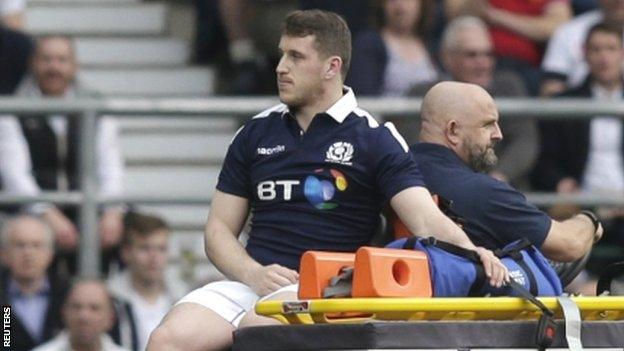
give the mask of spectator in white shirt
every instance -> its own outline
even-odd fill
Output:
[[[159,217],[131,212],[127,215],[121,250],[122,258],[127,267],[124,271],[109,278],[108,285],[114,297],[128,304],[130,308],[125,308],[118,311],[120,341],[123,346],[133,350],[145,350],[149,336],[176,301],[188,292],[184,283],[165,274],[167,264],[169,248],[168,242],[170,230],[167,224]],[[134,327],[130,324],[134,321]],[[130,316],[123,315],[130,313]]]
[[[589,71],[585,58],[584,42],[588,32],[591,27],[601,22],[620,28],[624,33],[624,0],[599,0],[600,9],[588,12],[574,18],[557,29],[549,42],[542,64],[544,75],[541,85],[541,95],[546,96],[555,95],[564,91],[582,84]]]
[[[22,195],[36,195],[42,190],[77,190],[79,186],[78,158],[79,150],[79,131],[77,118],[67,115],[51,115],[45,116],[23,115],[21,116],[0,116],[0,173],[5,191]],[[31,75],[24,80],[15,94],[20,97],[37,99],[43,97],[48,98],[67,99],[97,97],[95,93],[88,90],[76,80],[77,65],[74,47],[70,38],[59,36],[49,36],[38,39],[31,65]],[[96,140],[87,142],[96,142],[97,158],[97,173],[101,193],[108,195],[119,195],[122,191],[123,164],[120,150],[116,120],[104,117],[98,120],[97,136]],[[74,251],[78,241],[78,233],[75,223],[75,211],[64,209],[48,204],[38,204],[31,207],[32,211],[42,214],[55,232],[57,244],[64,251]],[[110,207],[104,210],[99,225],[99,231],[103,248],[108,249],[117,245],[121,238],[123,214],[120,207]]]

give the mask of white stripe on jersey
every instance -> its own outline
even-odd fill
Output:
[[[252,117],[252,119],[256,119],[268,117],[271,113],[276,112],[283,112],[288,110],[287,106],[284,104],[279,104],[267,109]],[[242,125],[236,132],[230,142],[231,145],[232,143],[237,136],[242,130],[245,126],[246,125]]]
[[[284,112],[288,110],[288,108],[285,104],[281,103],[265,110],[256,115],[251,118],[253,119],[264,118],[270,115],[271,113],[276,112]]]
[[[390,122],[384,123],[384,127],[388,128],[388,129],[394,137],[399,143],[401,145],[405,152],[409,152],[409,147],[404,139],[396,129],[394,125]],[[360,117],[366,118],[368,123],[369,127],[374,128],[379,127],[379,123],[365,110],[359,108],[355,108],[353,112]]]
[[[233,137],[230,142],[230,146],[232,144],[235,139],[245,126],[244,125],[240,127],[235,133]]]
[[[385,124],[384,122],[384,126],[389,129],[391,133],[400,144],[403,148],[405,152],[409,152],[409,147],[405,140],[404,139],[397,130],[394,125],[390,122],[386,122]]]
[[[368,123],[369,127],[374,128],[375,128],[379,127],[379,123],[366,111],[362,109],[358,108],[354,108],[353,112],[360,117],[366,118]]]

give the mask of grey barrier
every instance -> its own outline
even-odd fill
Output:
[[[249,117],[279,102],[274,98],[264,97],[248,98],[216,97],[191,99],[149,98],[112,98],[76,100],[0,98],[0,114],[71,114],[80,119],[81,139],[91,141],[81,143],[80,157],[80,191],[62,192],[44,192],[36,196],[19,196],[0,192],[0,204],[22,204],[39,201],[78,206],[80,215],[79,229],[83,236],[80,241],[79,264],[81,274],[95,275],[99,272],[100,252],[96,233],[97,225],[97,207],[101,204],[126,203],[157,204],[209,204],[210,199],[200,197],[154,196],[131,196],[109,197],[101,196],[97,193],[95,156],[96,122],[99,115],[134,116],[138,118],[147,116],[170,115],[204,118],[223,116]],[[551,100],[529,99],[496,99],[501,118],[527,118],[554,119],[587,118],[598,115],[624,118],[624,102],[601,102],[579,99],[557,99]],[[417,120],[421,104],[421,99],[393,98],[376,99],[363,97],[359,102],[360,106],[375,116],[390,116]],[[538,205],[546,205],[564,202],[587,206],[605,205],[624,206],[624,197],[615,195],[582,194],[565,196],[549,193],[528,193],[528,200]]]

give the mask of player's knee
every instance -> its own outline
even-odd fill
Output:
[[[239,324],[239,328],[243,328],[253,326],[259,326],[278,325],[281,323],[274,318],[266,317],[258,315],[252,311],[246,313]]]
[[[224,350],[228,349],[232,343],[232,333],[234,329],[230,324],[214,312],[203,307],[192,304],[181,304],[173,308],[158,327],[151,334],[148,343],[147,351],[201,351]]]

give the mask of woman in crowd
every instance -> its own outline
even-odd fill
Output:
[[[350,72],[347,79],[347,85],[350,85],[358,96],[401,96],[406,94],[413,85],[428,81],[434,81],[437,77],[437,73],[425,44],[425,38],[429,25],[428,20],[432,17],[430,12],[433,4],[432,0],[377,0],[374,5],[379,8],[371,13],[377,14],[377,29],[364,32],[355,39],[353,47],[353,55]]]

